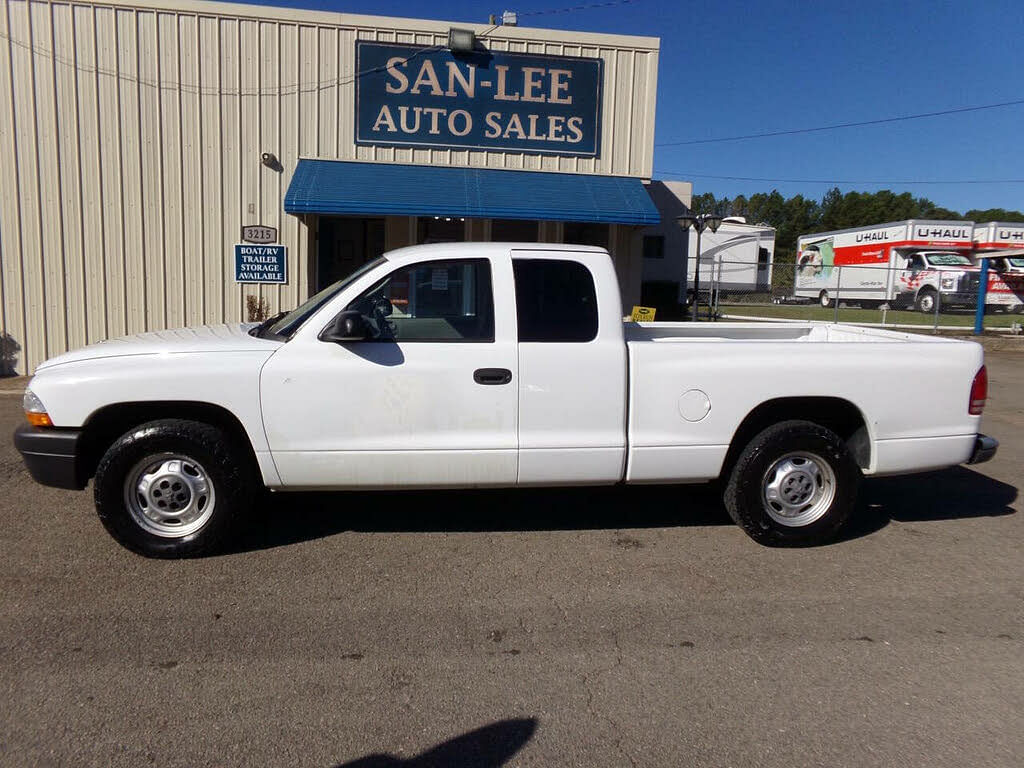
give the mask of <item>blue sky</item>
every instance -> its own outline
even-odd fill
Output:
[[[631,4],[520,18],[522,25],[661,37],[656,143],[730,136],[898,116],[1024,99],[1024,1],[992,0],[970,3],[874,1],[820,2],[680,2],[676,0],[638,0]],[[902,180],[1024,179],[1024,104],[992,110],[810,134],[655,149],[655,177],[693,180],[695,193],[710,191],[720,196],[771,190],[819,198],[832,184],[785,182],[780,179],[875,180],[889,183],[839,183],[840,189],[909,191],[956,210],[995,207],[1024,210],[1024,183],[944,184],[890,183]],[[317,0],[275,1],[270,4],[372,14],[481,22],[509,7],[523,13],[589,3],[585,0],[537,0],[492,7],[465,0],[449,0],[443,4],[416,0],[389,2]],[[767,177],[781,181],[731,181],[713,176]]]

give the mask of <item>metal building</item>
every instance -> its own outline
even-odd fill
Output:
[[[642,267],[640,229],[659,220],[643,184],[651,175],[659,40],[651,38],[352,15],[210,2],[57,2],[6,0],[0,20],[0,285],[4,363],[22,373],[63,350],[112,337],[166,327],[247,320],[246,297],[272,312],[292,306],[385,249],[432,240],[528,240],[606,244],[616,259],[627,305],[639,298]]]

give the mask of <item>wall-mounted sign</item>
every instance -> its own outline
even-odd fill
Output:
[[[286,274],[287,252],[286,245],[268,245],[236,244],[234,248],[235,256],[235,281],[241,283],[285,283],[287,279]]]
[[[356,79],[356,144],[372,145],[467,148],[599,157],[602,84],[602,61],[598,59],[489,51],[457,56],[447,49],[425,51],[419,46],[357,41],[355,71],[368,73]]]
[[[250,243],[267,244],[274,243],[278,240],[277,231],[275,227],[260,225],[247,225],[242,227],[241,232],[241,241]]]

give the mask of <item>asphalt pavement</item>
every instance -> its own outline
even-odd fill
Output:
[[[881,766],[1019,766],[1024,755],[1024,522],[1018,490],[1024,470],[1024,354],[989,353],[991,395],[983,427],[1003,444],[992,463],[913,477],[869,480],[863,488],[855,528],[842,543],[795,550],[760,548],[730,523],[709,487],[629,488],[452,493],[294,494],[276,496],[231,553],[193,561],[150,561],[125,551],[107,536],[93,512],[91,493],[40,488],[29,479],[8,437],[0,445],[0,764],[15,766],[410,766]],[[20,397],[0,394],[0,432],[9,436],[20,419]],[[893,380],[893,397],[915,400]]]

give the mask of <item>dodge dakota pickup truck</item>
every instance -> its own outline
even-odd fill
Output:
[[[546,244],[463,243],[416,246],[390,252],[308,299],[303,305],[262,322],[145,333],[95,344],[40,364],[24,396],[26,422],[14,439],[33,478],[46,485],[82,490],[92,478],[96,508],[105,528],[127,548],[148,556],[189,556],[216,550],[245,518],[258,492],[316,489],[420,489],[649,483],[678,484],[721,480],[726,511],[756,541],[771,545],[811,544],[835,538],[853,513],[861,476],[907,473],[987,460],[998,444],[978,431],[988,388],[982,350],[978,344],[854,327],[744,323],[686,324],[623,322],[615,268],[603,248]],[[893,380],[911,397],[893,397]],[[685,517],[685,495],[679,494],[679,516]]]

